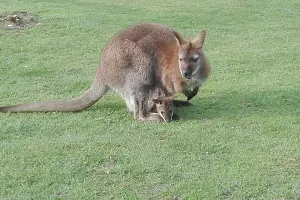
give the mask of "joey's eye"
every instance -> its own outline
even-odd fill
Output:
[[[181,58],[178,59],[181,61],[183,61],[183,59]]]
[[[162,111],[161,110],[161,114],[164,114],[166,112]]]

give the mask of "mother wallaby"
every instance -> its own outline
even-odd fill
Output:
[[[150,112],[149,101],[162,96],[169,96],[178,93],[185,93],[189,100],[197,93],[198,89],[206,79],[209,73],[210,68],[202,50],[203,44],[205,37],[205,31],[200,32],[196,38],[190,41],[183,38],[176,32],[169,28],[160,24],[144,23],[131,26],[118,33],[103,49],[100,64],[96,72],[94,80],[91,86],[82,96],[65,100],[57,100],[37,102],[1,107],[0,112],[9,112],[60,111],[64,112],[73,111],[80,111],[89,107],[99,100],[110,88],[116,90],[123,97],[130,112],[133,112],[135,119],[146,119],[152,120],[158,117]]]

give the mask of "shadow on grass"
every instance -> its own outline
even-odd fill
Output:
[[[223,118],[232,119],[245,118],[251,116],[269,117],[272,116],[300,116],[300,94],[295,90],[273,90],[271,91],[259,91],[246,93],[244,92],[234,92],[219,94],[221,95],[216,94],[212,96],[201,97],[200,94],[190,101],[194,105],[185,107],[175,107],[175,113],[185,120],[201,120],[217,118]],[[108,98],[100,99],[95,105],[88,109],[91,112],[100,112],[119,115],[123,113],[123,115],[128,115],[126,105],[120,97],[118,101],[111,101],[110,98],[116,98],[113,96]]]
[[[179,115],[185,120],[202,119],[220,118],[222,117],[232,119],[239,118],[243,118],[255,115],[263,117],[266,116],[300,116],[300,94],[295,90],[274,90],[272,91],[260,91],[248,93],[242,92],[233,92],[220,95],[209,96],[205,97],[200,97],[197,99],[190,100],[193,106],[184,107],[175,109],[175,112]]]

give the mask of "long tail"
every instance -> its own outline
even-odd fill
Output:
[[[109,87],[104,84],[99,83],[97,79],[96,78],[94,82],[92,85],[82,96],[70,99],[64,100],[60,100],[46,101],[27,103],[9,106],[0,107],[0,112],[53,112],[57,111],[62,112],[70,112],[81,111],[91,106],[97,102],[109,89]]]

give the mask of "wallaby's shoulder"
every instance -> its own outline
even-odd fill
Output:
[[[153,53],[153,51],[158,52],[162,52],[165,47],[169,45],[178,45],[178,43],[172,29],[166,26],[160,24],[152,23],[143,23],[139,24],[133,25],[122,30],[118,33],[115,36],[107,46],[111,46],[118,47],[131,43],[133,43],[141,49],[146,53]]]

